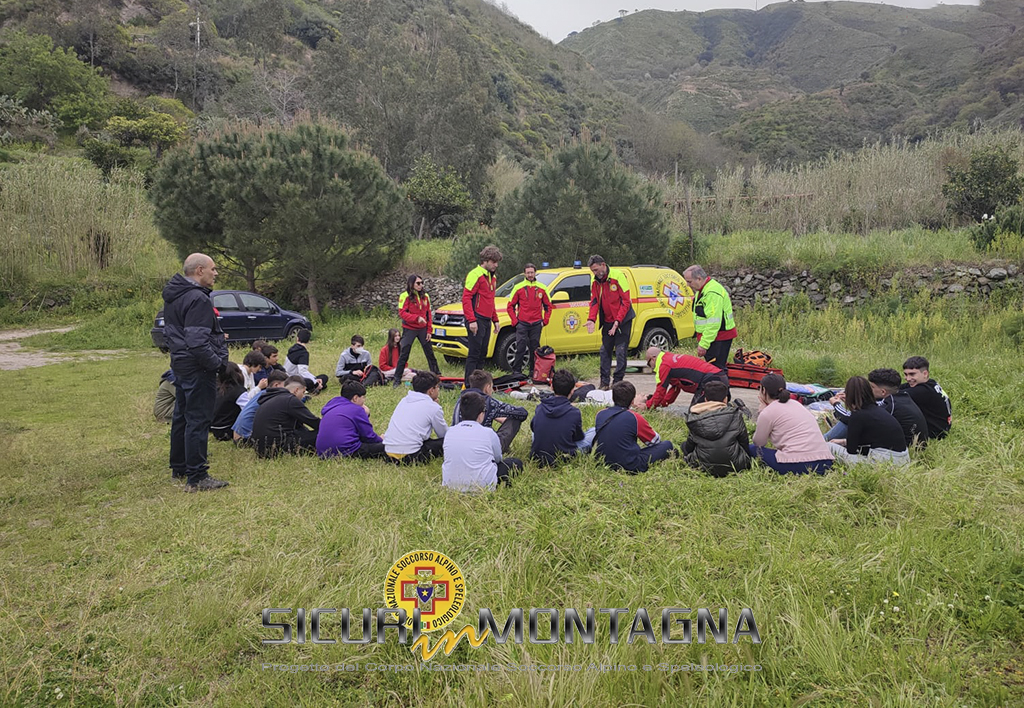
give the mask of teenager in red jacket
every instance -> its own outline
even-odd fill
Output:
[[[673,404],[681,391],[694,394],[690,406],[704,401],[704,385],[712,380],[724,382],[728,390],[729,383],[726,372],[715,365],[695,356],[662,352],[660,348],[652,347],[646,351],[647,364],[653,368],[656,376],[656,392],[646,400],[646,408],[650,409]]]
[[[395,369],[393,386],[402,386],[402,380],[413,342],[419,340],[431,371],[437,375],[441,374],[430,342],[432,333],[430,296],[425,292],[423,278],[417,275],[410,275],[407,280],[407,289],[399,297],[399,312],[403,325],[403,333],[399,347],[399,356]]]
[[[470,271],[465,280],[462,303],[468,334],[468,351],[464,377],[466,381],[474,370],[485,369],[485,361],[492,328],[492,321],[496,325],[499,321],[495,303],[496,278],[494,274],[503,257],[500,250],[495,245],[488,245],[479,254],[480,265]]]
[[[516,353],[512,368],[513,372],[522,374],[523,359],[528,358],[529,372],[534,371],[534,352],[539,348],[542,328],[549,323],[552,308],[546,286],[536,279],[536,266],[529,262],[524,268],[525,279],[513,288],[507,307],[508,314],[516,331]]]
[[[588,265],[593,275],[589,316],[586,326],[589,334],[594,332],[596,323],[600,317],[602,341],[600,353],[600,386],[602,390],[608,390],[610,383],[624,380],[627,357],[627,349],[633,321],[636,315],[632,306],[628,280],[623,271],[610,268],[600,255],[591,255]],[[613,351],[616,357],[616,367],[613,378],[611,374],[611,360]]]

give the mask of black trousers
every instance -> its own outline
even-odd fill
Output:
[[[479,369],[485,369],[485,364],[487,353],[487,349],[491,333],[492,323],[490,319],[478,317],[476,321],[478,326],[477,334],[475,335],[468,331],[468,324],[467,322],[468,352],[464,375],[467,381],[472,371]]]
[[[511,486],[510,480],[519,474],[524,467],[522,461],[516,458],[504,458],[502,461],[497,463],[497,480],[499,485]]]
[[[731,391],[729,388],[729,381],[726,372],[723,371],[718,374],[710,374],[703,379],[700,383],[697,390],[694,394],[689,405],[693,406],[700,403],[706,402],[704,387],[709,381],[720,381],[727,386],[727,395],[726,402],[731,401]]]
[[[328,375],[320,375],[312,379],[304,379],[306,387],[307,393],[314,394],[320,391],[326,390],[329,379]],[[317,382],[320,382],[320,390],[317,389]]]
[[[426,339],[427,332],[426,328],[418,329],[403,328],[402,337],[400,341],[400,354],[395,370],[394,381],[397,385],[401,385],[403,375],[410,355],[413,342],[419,340],[428,364],[429,369],[433,374],[441,375],[432,346]]]
[[[217,387],[217,373],[202,371],[186,375],[176,374],[176,397],[171,426],[169,465],[174,475],[187,475],[189,484],[195,484],[208,476],[208,451],[209,431],[214,415]]]
[[[417,452],[407,455],[400,460],[394,460],[400,464],[412,464],[422,462],[426,462],[432,459],[443,457],[443,439],[438,439],[432,438],[424,441],[421,447]],[[393,460],[395,458],[388,458]]]
[[[633,320],[621,324],[614,335],[609,335],[608,332],[612,325],[608,323],[602,325],[602,344],[600,352],[600,380],[602,386],[618,382],[624,379],[627,362],[627,350],[631,332]],[[611,362],[613,353],[616,359],[616,367],[613,377],[611,371]]]
[[[363,459],[383,458],[387,456],[386,455],[384,443],[371,443],[363,442],[358,450],[350,456]]]
[[[503,454],[508,451],[513,440],[520,430],[523,421],[516,420],[508,416],[503,424],[500,425],[496,432],[500,442]]]
[[[534,366],[534,352],[539,348],[543,321],[532,323],[519,322],[516,327],[516,350],[515,359],[511,370],[516,373],[522,373],[522,366],[524,358],[528,356],[528,373],[532,376]]]
[[[728,363],[732,340],[720,340],[712,342],[708,348],[704,356],[705,361],[713,364],[722,369],[726,369]]]

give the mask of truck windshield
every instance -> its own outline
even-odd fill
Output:
[[[514,287],[525,279],[524,275],[520,273],[500,286],[495,292],[495,297],[509,297]],[[559,274],[555,273],[542,272],[537,274],[537,280],[546,286],[549,286]]]

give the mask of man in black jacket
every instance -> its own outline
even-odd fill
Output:
[[[751,462],[748,450],[749,440],[741,409],[727,404],[729,389],[722,381],[708,381],[704,388],[705,401],[691,406],[685,418],[690,435],[683,447],[684,459],[688,465],[702,470],[715,477],[724,477],[731,472],[749,469]]]
[[[875,369],[868,374],[868,380],[878,404],[887,411],[900,423],[908,449],[915,446],[925,447],[929,436],[928,425],[925,415],[907,390],[900,390],[901,376],[895,369]]]
[[[937,382],[930,377],[928,360],[920,356],[912,356],[903,363],[904,374],[907,383],[901,386],[901,390],[906,391],[918,406],[924,415],[928,425],[928,438],[943,439],[949,432],[952,424],[951,403],[948,396]]]
[[[306,393],[306,381],[298,375],[287,378],[283,388],[266,389],[258,400],[251,439],[255,446],[259,457],[264,458],[272,457],[282,452],[292,453],[305,452],[315,453],[320,419],[301,402]]]
[[[467,387],[460,396],[460,402],[456,406],[453,416],[452,425],[457,425],[461,420],[461,395],[471,392],[478,393],[486,397],[485,417],[482,425],[490,428],[494,421],[499,423],[499,427],[496,432],[501,443],[503,453],[507,453],[513,440],[518,433],[522,424],[528,418],[528,411],[524,408],[496,400],[493,396],[493,377],[489,372],[479,369],[472,371],[466,383]]]
[[[213,417],[217,390],[217,373],[228,361],[227,346],[210,298],[211,289],[218,274],[214,261],[206,254],[196,253],[185,258],[183,274],[175,274],[163,289],[165,337],[170,353],[176,388],[175,408],[172,420],[169,464],[174,479],[187,479],[185,491],[192,492],[216,489],[229,485],[224,481],[209,477],[207,453],[209,430]]]

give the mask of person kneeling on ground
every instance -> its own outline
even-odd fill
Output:
[[[175,384],[175,378],[172,370],[168,369],[161,377],[159,386],[155,398],[153,412],[156,419],[161,422],[168,423],[172,422],[177,394]]]
[[[823,474],[832,468],[834,458],[813,414],[800,403],[791,397],[784,378],[778,374],[769,374],[762,378],[759,389],[760,409],[752,442],[748,453],[779,474],[804,474],[810,472]],[[770,442],[775,449],[764,447]]]
[[[217,441],[232,441],[232,427],[235,423],[242,407],[247,401],[249,395],[245,387],[242,370],[236,363],[228,361],[218,375],[218,388],[215,402],[214,417],[210,427],[210,432]],[[245,400],[239,403],[244,396]]]
[[[472,371],[466,383],[467,387],[462,395],[472,392],[485,396],[487,403],[483,425],[490,428],[495,421],[500,425],[496,432],[502,444],[502,451],[507,453],[513,440],[518,433],[522,424],[528,418],[528,411],[524,408],[496,400],[493,396],[493,377],[489,372],[479,369]],[[461,420],[461,407],[457,405],[453,416],[452,425],[458,424]]]
[[[437,402],[440,392],[440,378],[431,372],[419,372],[412,379],[412,389],[396,406],[383,437],[386,452],[389,457],[401,463],[412,463],[429,460],[442,455],[444,438],[448,430],[442,408]],[[436,435],[436,439],[430,437],[432,432]]]
[[[705,400],[704,391],[706,384],[712,381],[719,381],[725,384],[728,401],[729,383],[726,371],[700,358],[689,355],[664,352],[659,347],[650,347],[646,352],[647,365],[655,372],[656,391],[646,399],[646,408],[650,409],[673,404],[681,391],[694,394],[690,403],[691,407]]]
[[[341,385],[351,380],[362,382],[365,387],[379,385],[382,381],[380,372],[372,365],[369,351],[364,348],[365,342],[363,336],[356,334],[351,339],[351,346],[342,352],[336,367],[336,375]]]
[[[850,413],[846,440],[838,439],[827,444],[836,458],[851,464],[866,462],[876,463],[889,462],[900,466],[909,464],[910,458],[903,430],[900,424],[888,411],[877,405],[870,383],[863,377],[855,376],[848,380],[845,389],[845,401]]]
[[[306,329],[300,329],[297,333],[297,342],[288,350],[285,362],[285,371],[291,376],[299,376],[304,380],[307,392],[314,396],[326,388],[328,379],[326,375],[313,376],[308,367],[310,359],[308,347],[312,333]]]
[[[258,409],[258,401],[266,389],[275,388],[282,388],[288,377],[283,371],[272,370],[264,380],[266,384],[264,388],[257,387],[241,410],[232,428],[234,442],[238,445],[250,445],[255,416]]]
[[[492,429],[482,424],[486,415],[487,397],[477,392],[466,392],[458,402],[460,422],[449,429],[443,441],[444,459],[442,465],[442,486],[462,491],[494,490],[498,483],[510,484],[509,480],[524,468],[522,462],[514,458],[504,458],[498,436]]]
[[[711,381],[705,384],[703,391],[707,401],[690,406],[686,419],[689,436],[683,447],[684,459],[688,465],[702,470],[715,477],[724,477],[731,472],[749,469],[751,462],[748,448],[749,440],[741,409],[726,402],[729,394],[728,387],[720,381]]]
[[[362,383],[352,380],[344,382],[340,395],[330,400],[321,410],[321,421],[316,442],[317,453],[322,458],[339,456],[365,458],[386,457],[382,438],[376,434],[369,419],[369,410],[365,404],[366,389]]]
[[[307,390],[307,382],[300,376],[289,376],[282,388],[269,388],[260,396],[254,421],[252,438],[259,458],[272,457],[282,452],[295,454],[301,451],[315,452],[317,432],[321,421],[302,402]]]
[[[553,372],[551,387],[555,395],[541,400],[530,423],[533,434],[530,457],[543,465],[553,464],[561,457],[571,457],[577,454],[589,452],[594,440],[595,428],[591,428],[584,432],[582,425],[582,417],[580,411],[571,404],[568,397],[573,392],[576,382],[572,373],[564,369]]]
[[[594,449],[596,455],[603,456],[607,464],[613,469],[621,469],[631,474],[646,472],[652,463],[668,458],[674,446],[670,441],[662,441],[643,416],[631,409],[636,398],[635,386],[627,381],[620,381],[611,386],[613,407],[600,411],[597,416]],[[642,449],[638,444],[637,439],[646,444]]]

